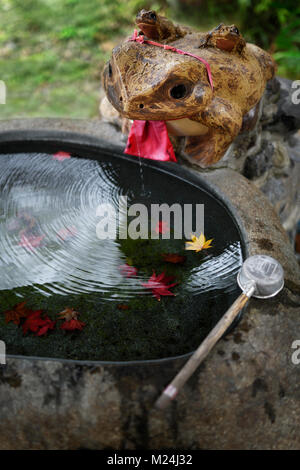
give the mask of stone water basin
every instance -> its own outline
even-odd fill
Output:
[[[108,148],[102,148],[49,140],[22,141],[2,146],[0,157],[0,241],[0,301],[2,313],[13,309],[15,305],[26,302],[26,307],[33,311],[42,309],[52,321],[57,321],[57,315],[66,308],[71,308],[80,313],[80,320],[86,324],[81,332],[68,333],[59,328],[60,322],[42,338],[32,334],[22,334],[21,323],[18,328],[13,322],[6,324],[5,315],[0,316],[1,336],[10,354],[82,360],[125,361],[151,360],[179,356],[193,351],[239,294],[236,277],[246,250],[241,230],[229,208],[205,182],[201,182],[177,165],[161,165],[111,152]],[[147,212],[147,239],[124,238],[119,232],[124,224],[130,226],[133,216],[125,220],[125,212],[134,204],[142,204]],[[99,239],[97,228],[100,221],[98,205],[111,204],[121,228],[110,239]],[[185,250],[185,244],[196,225],[196,206],[200,218],[204,217],[204,230],[207,238],[213,239],[212,247],[200,253]],[[171,289],[172,295],[155,296],[155,292],[145,287],[153,272],[175,278],[168,281],[179,283]],[[179,206],[179,219],[162,214],[160,221],[151,226],[150,215],[154,204],[166,204],[171,207]],[[188,204],[192,213],[192,225],[185,238],[175,231],[175,223],[182,223],[180,215]],[[123,205],[126,196],[127,210]]]
[[[163,449],[167,448],[198,449],[242,449],[299,448],[299,368],[291,362],[291,344],[299,337],[299,270],[287,237],[274,211],[260,191],[242,176],[227,168],[200,174],[192,169],[173,165],[171,173],[163,177],[176,182],[176,199],[178,194],[178,182],[198,192],[197,196],[208,188],[209,195],[233,222],[232,229],[240,242],[242,256],[263,252],[277,258],[285,270],[285,288],[276,298],[266,301],[252,300],[246,313],[235,328],[221,340],[184,388],[170,408],[162,413],[152,409],[155,399],[184,363],[190,352],[182,355],[177,343],[175,348],[177,356],[145,360],[131,356],[130,360],[101,360],[100,348],[95,353],[99,360],[63,358],[53,350],[52,357],[48,357],[50,349],[42,353],[41,347],[51,335],[40,339],[39,352],[8,350],[7,364],[0,367],[0,449]],[[102,122],[37,119],[2,123],[0,146],[2,154],[34,152],[40,158],[51,157],[58,144],[84,158],[83,165],[97,160],[104,147],[119,160],[123,145],[120,135],[110,126]],[[50,312],[49,296],[36,290],[32,284],[29,288],[32,294],[41,296]],[[18,335],[13,347],[22,348],[22,332],[12,324]],[[142,294],[143,301],[161,304],[150,294]],[[33,142],[39,144],[44,141],[43,152],[51,150],[42,156],[40,147],[33,149]],[[232,285],[224,288],[226,295],[236,296]],[[166,166],[155,165],[150,171],[165,172]],[[139,164],[126,160],[126,167],[131,166],[140,172]],[[227,231],[227,225],[216,229],[219,237]],[[178,298],[164,297],[161,302],[177,302]],[[100,287],[90,277],[87,286]],[[65,273],[66,286],[71,287],[70,278]],[[47,223],[53,228],[53,213]],[[102,134],[106,140],[105,145],[97,136]],[[40,262],[45,261],[45,252],[41,252]],[[192,342],[188,342],[187,352],[193,348]],[[63,295],[50,291],[50,297]],[[173,290],[179,293],[183,283]],[[78,144],[85,154],[78,153]],[[51,238],[51,253],[55,253]],[[33,187],[41,189],[35,181]],[[133,183],[140,182],[140,175]],[[55,163],[71,163],[67,160]],[[110,299],[106,305],[114,304]],[[87,310],[81,310],[83,316]]]

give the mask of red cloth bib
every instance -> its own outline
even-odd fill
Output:
[[[150,159],[164,161],[177,161],[173,148],[168,135],[165,121],[153,121],[135,120],[132,125],[128,138],[127,145],[124,153]]]

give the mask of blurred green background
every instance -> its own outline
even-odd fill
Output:
[[[101,71],[105,62],[109,57],[111,49],[127,34],[133,30],[135,15],[140,8],[155,9],[178,22],[191,25],[205,32],[221,22],[237,25],[246,39],[259,45],[272,53],[278,64],[278,74],[293,79],[300,78],[300,5],[297,1],[254,0],[158,0],[154,1],[132,0],[0,0],[0,79],[5,81],[7,88],[7,104],[0,107],[0,118],[35,117],[46,117],[63,116],[72,118],[96,117],[98,113]]]

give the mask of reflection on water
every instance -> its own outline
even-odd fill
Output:
[[[242,263],[242,256],[240,243],[236,242],[228,246],[220,255],[203,262],[199,267],[192,269],[187,284],[187,290],[192,294],[196,295],[202,292],[207,292],[215,289],[228,292],[235,289],[235,281],[241,265]]]
[[[113,297],[114,287],[122,288],[125,296],[142,289],[139,284],[121,275],[118,267],[127,261],[116,240],[99,240],[96,235],[96,226],[99,219],[96,214],[98,203],[109,202],[117,208],[119,193],[119,187],[115,179],[114,168],[108,164],[100,165],[94,161],[73,158],[66,162],[54,162],[49,155],[34,154],[28,155],[17,154],[12,156],[2,156],[0,162],[1,168],[0,185],[1,191],[0,214],[1,257],[0,266],[2,273],[0,280],[0,290],[36,284],[49,296],[51,292],[60,293],[70,293],[95,291],[104,292],[109,291]]]
[[[99,220],[96,214],[97,206],[101,203],[111,203],[118,212],[119,197],[126,195],[131,202],[139,196],[133,192],[133,188],[121,186],[118,165],[108,162],[101,162],[72,158],[67,160],[55,158],[50,154],[15,154],[0,156],[0,271],[0,290],[11,289],[32,285],[39,291],[49,296],[54,293],[63,294],[97,292],[107,294],[105,298],[116,299],[124,299],[140,293],[148,294],[141,284],[149,278],[148,273],[141,271],[134,277],[124,276],[120,267],[128,262],[119,240],[99,240],[96,235],[96,227]],[[185,289],[191,294],[198,295],[205,291],[235,287],[236,274],[242,261],[240,243],[236,241],[226,245],[222,251],[213,255],[209,253],[202,264],[191,268],[190,273],[181,289]],[[142,202],[150,204],[152,192],[148,191],[146,199]],[[145,196],[145,185],[143,177],[142,188]],[[198,255],[191,254],[196,261]]]

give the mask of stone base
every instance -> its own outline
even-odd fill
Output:
[[[0,366],[0,449],[166,449],[300,449],[300,364],[292,363],[293,342],[300,339],[300,278],[298,266],[287,236],[276,213],[260,190],[250,181],[231,168],[219,168],[204,175],[220,194],[228,198],[247,235],[248,246],[250,254],[265,253],[275,257],[282,263],[285,273],[285,288],[277,297],[265,301],[252,299],[242,320],[234,330],[217,344],[209,356],[184,387],[170,407],[163,412],[152,409],[154,401],[183,364],[186,358],[128,365],[81,362],[20,357],[7,357],[7,366]],[[0,123],[0,133],[11,131],[17,126],[21,129],[57,129],[63,132],[80,131],[83,135],[106,137],[116,143],[114,128],[100,122],[33,120]]]

